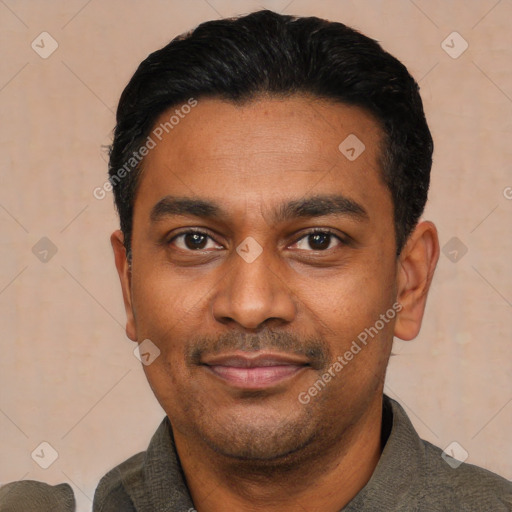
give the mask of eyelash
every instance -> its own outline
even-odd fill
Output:
[[[302,234],[294,243],[295,244],[311,235],[318,234],[324,234],[333,237],[339,241],[341,245],[348,245],[349,242],[341,237],[333,231],[329,229],[325,228],[314,228]],[[196,234],[205,235],[209,238],[217,243],[208,233],[199,229],[189,229],[174,235],[167,243],[169,245],[179,237],[190,234]],[[329,249],[317,250],[313,250],[307,252],[326,252],[331,250],[334,248],[327,248]],[[205,250],[203,249],[195,250],[189,249],[180,249],[189,252],[201,252]]]

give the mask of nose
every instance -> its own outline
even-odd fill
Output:
[[[274,257],[268,249],[264,249],[260,255],[252,261],[244,259],[239,253],[234,252],[226,264],[230,266],[226,276],[221,281],[213,298],[212,310],[214,318],[219,322],[225,324],[235,323],[247,330],[256,330],[271,319],[277,323],[289,323],[294,319],[297,309],[292,292],[285,281],[285,277],[278,271],[279,265],[271,261]]]

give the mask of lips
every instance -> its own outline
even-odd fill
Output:
[[[309,366],[307,360],[296,356],[280,354],[262,353],[247,353],[224,354],[208,358],[201,362],[209,371],[229,385],[239,388],[256,390],[275,386],[292,377]]]

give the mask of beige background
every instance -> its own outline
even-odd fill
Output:
[[[163,415],[146,382],[139,362],[133,355],[134,344],[124,336],[124,312],[108,236],[118,226],[110,194],[103,200],[94,199],[92,190],[106,181],[106,157],[101,145],[109,144],[117,99],[139,62],[150,52],[202,21],[265,7],[289,14],[315,15],[341,21],[366,33],[403,61],[420,83],[427,116],[436,143],[430,203],[425,216],[438,224],[442,247],[454,236],[469,250],[462,257],[461,244],[442,253],[421,334],[414,342],[397,342],[388,375],[386,391],[404,405],[421,436],[444,448],[455,440],[469,453],[468,460],[512,479],[510,435],[512,411],[510,352],[512,291],[511,274],[512,136],[512,4],[511,0],[405,1],[276,0],[272,1],[197,0],[179,1],[38,1],[0,0],[0,37],[2,64],[0,72],[1,148],[0,228],[0,305],[2,328],[0,371],[0,483],[24,478],[72,484],[82,511],[89,510],[96,483],[107,470],[145,447]],[[43,440],[58,452],[58,459],[45,471],[30,456]],[[456,59],[447,54],[440,43],[456,30],[470,46]],[[42,31],[46,31],[58,42],[58,49],[44,60],[30,47],[33,40],[43,52]],[[31,249],[44,236],[57,247],[56,255],[45,245]],[[452,52],[463,48],[461,39],[447,39]],[[44,48],[50,49],[50,39],[44,39]]]

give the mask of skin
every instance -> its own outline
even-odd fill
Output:
[[[215,99],[199,99],[198,105],[146,156],[134,206],[131,268],[127,261],[121,231],[113,232],[111,239],[127,312],[127,336],[134,341],[151,340],[162,352],[144,371],[157,398],[171,421],[177,449],[196,509],[200,512],[233,511],[339,511],[367,483],[380,457],[383,382],[394,336],[410,341],[419,333],[428,291],[439,254],[438,234],[432,222],[420,221],[397,259],[393,223],[393,206],[389,190],[381,180],[378,158],[382,132],[377,122],[363,109],[299,95],[285,98],[262,96],[240,105]],[[233,385],[199,362],[234,352],[251,356],[265,352],[293,357],[307,364],[290,376],[255,390]],[[325,194],[341,194],[361,206],[367,215],[343,214],[273,219],[273,210],[281,203]],[[298,400],[299,393],[307,391],[350,346],[360,333],[372,325],[398,301],[403,309],[305,405]],[[151,220],[151,209],[167,195],[217,201],[224,215],[213,219],[198,215],[160,215],[158,220]],[[337,147],[349,134],[356,134],[366,149],[352,162]],[[249,264],[235,249],[248,237],[255,239],[263,252]],[[198,228],[208,236],[197,239],[176,235],[188,228]],[[332,231],[334,236],[313,238],[306,236],[315,228]],[[166,112],[155,125],[169,117]]]

